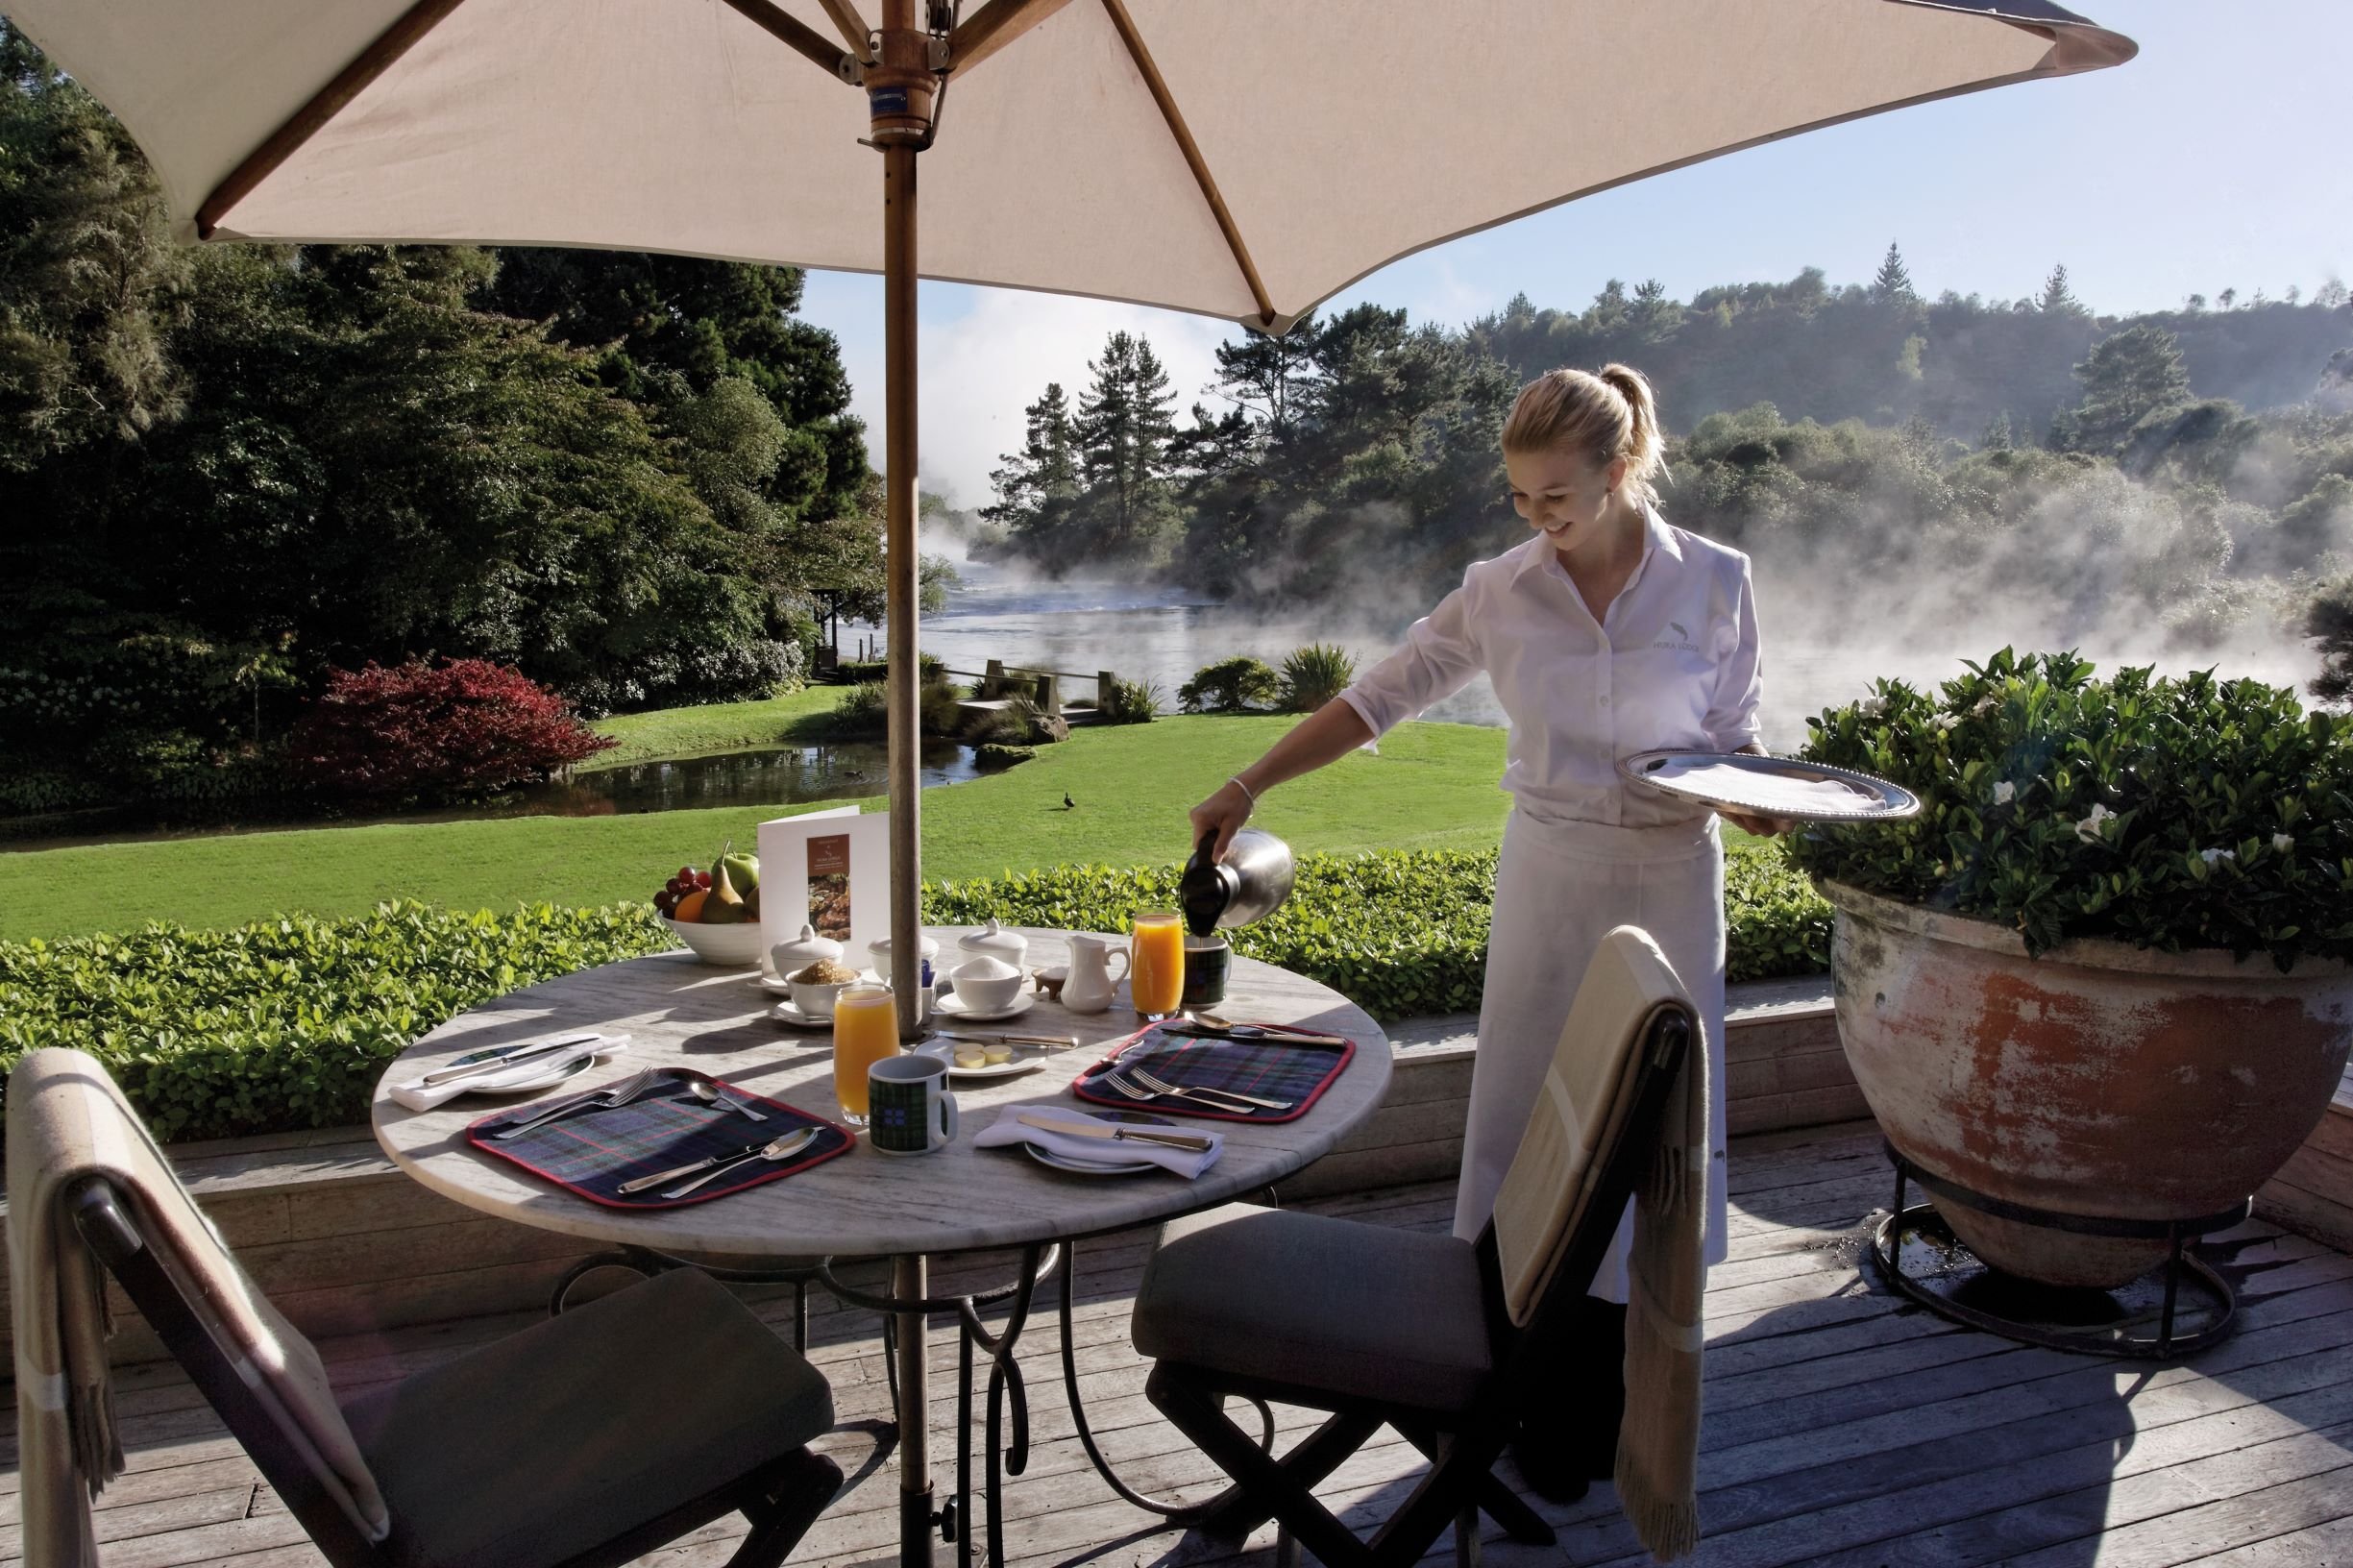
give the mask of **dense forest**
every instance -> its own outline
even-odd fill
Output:
[[[815,635],[816,590],[834,590],[851,611],[879,608],[878,492],[834,339],[796,317],[802,279],[796,271],[640,255],[387,247],[185,247],[172,243],[151,172],[112,117],[0,21],[0,741],[16,773],[41,753],[157,780],[285,718],[331,668],[440,653],[509,663],[593,711],[757,696],[799,675]]]
[[[1836,287],[1811,268],[1788,283],[1715,287],[1685,301],[1612,282],[1581,312],[1540,308],[1523,298],[1459,331],[1409,324],[1404,312],[1367,305],[1220,349],[1217,380],[1181,420],[1178,394],[1146,340],[1115,333],[1071,394],[1056,382],[1028,407],[1023,450],[1006,455],[978,548],[1043,569],[1076,559],[1167,575],[1225,594],[1292,604],[1343,598],[1424,606],[1473,560],[1517,541],[1494,438],[1516,386],[1548,367],[1627,360],[1652,375],[1673,432],[1664,508],[1677,523],[1747,549],[1784,582],[1808,578],[1830,600],[1868,586],[1892,629],[1956,585],[2005,596],[2022,625],[2075,638],[2125,622],[2189,649],[2208,646],[2250,614],[2299,626],[2320,579],[2344,572],[2353,535],[2353,306],[2333,280],[2309,298],[2194,298],[2178,312],[2103,318],[2076,298],[2061,266],[2035,299],[1921,298],[1894,245],[1872,282]]]

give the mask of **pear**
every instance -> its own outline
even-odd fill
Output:
[[[736,891],[723,860],[715,874],[712,889],[701,910],[700,923],[724,924],[745,923],[748,918],[744,897]]]

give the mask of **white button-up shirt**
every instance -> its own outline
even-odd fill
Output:
[[[1733,750],[1757,741],[1761,682],[1759,636],[1748,556],[1667,524],[1648,509],[1642,558],[1599,625],[1544,535],[1467,569],[1461,585],[1409,629],[1405,645],[1340,694],[1379,736],[1485,672],[1509,721],[1507,765],[1500,784],[1533,817],[1639,827],[1693,822],[1706,817],[1706,808],[1622,779],[1614,766],[1620,758],[1665,747]]]

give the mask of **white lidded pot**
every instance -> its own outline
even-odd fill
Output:
[[[768,962],[773,974],[780,979],[785,979],[813,964],[822,961],[841,962],[845,950],[841,943],[818,935],[811,924],[803,923],[797,937],[775,944],[768,952]]]
[[[969,933],[959,939],[958,944],[968,958],[984,956],[995,958],[1018,970],[1024,967],[1027,940],[1017,932],[1004,928],[998,919],[992,917],[981,930]]]

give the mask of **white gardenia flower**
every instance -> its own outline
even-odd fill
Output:
[[[2210,867],[2220,861],[2227,860],[2235,862],[2236,858],[2235,851],[2224,848],[2207,848],[2199,851],[2200,858]]]
[[[2100,843],[2102,836],[2102,823],[2116,816],[2103,804],[2096,803],[2088,817],[2075,823],[2075,831],[2085,843]]]
[[[2284,854],[2292,850],[2294,841],[2292,836],[2284,832],[2275,832],[2271,838],[2271,845],[2275,851]]]
[[[2016,797],[2016,787],[2011,781],[1998,781],[1994,785],[1993,796],[1995,803],[1998,805],[2011,803]]]
[[[1971,711],[1973,716],[1982,716],[1998,705],[1998,698],[1991,694],[1986,694],[1974,704]]]
[[[1857,706],[1858,712],[1867,717],[1880,717],[1886,712],[1886,703],[1885,698],[1875,696],[1859,700]]]
[[[1936,728],[1944,732],[1949,732],[1957,727],[1961,721],[1960,716],[1950,715],[1940,715],[1933,722]]]

